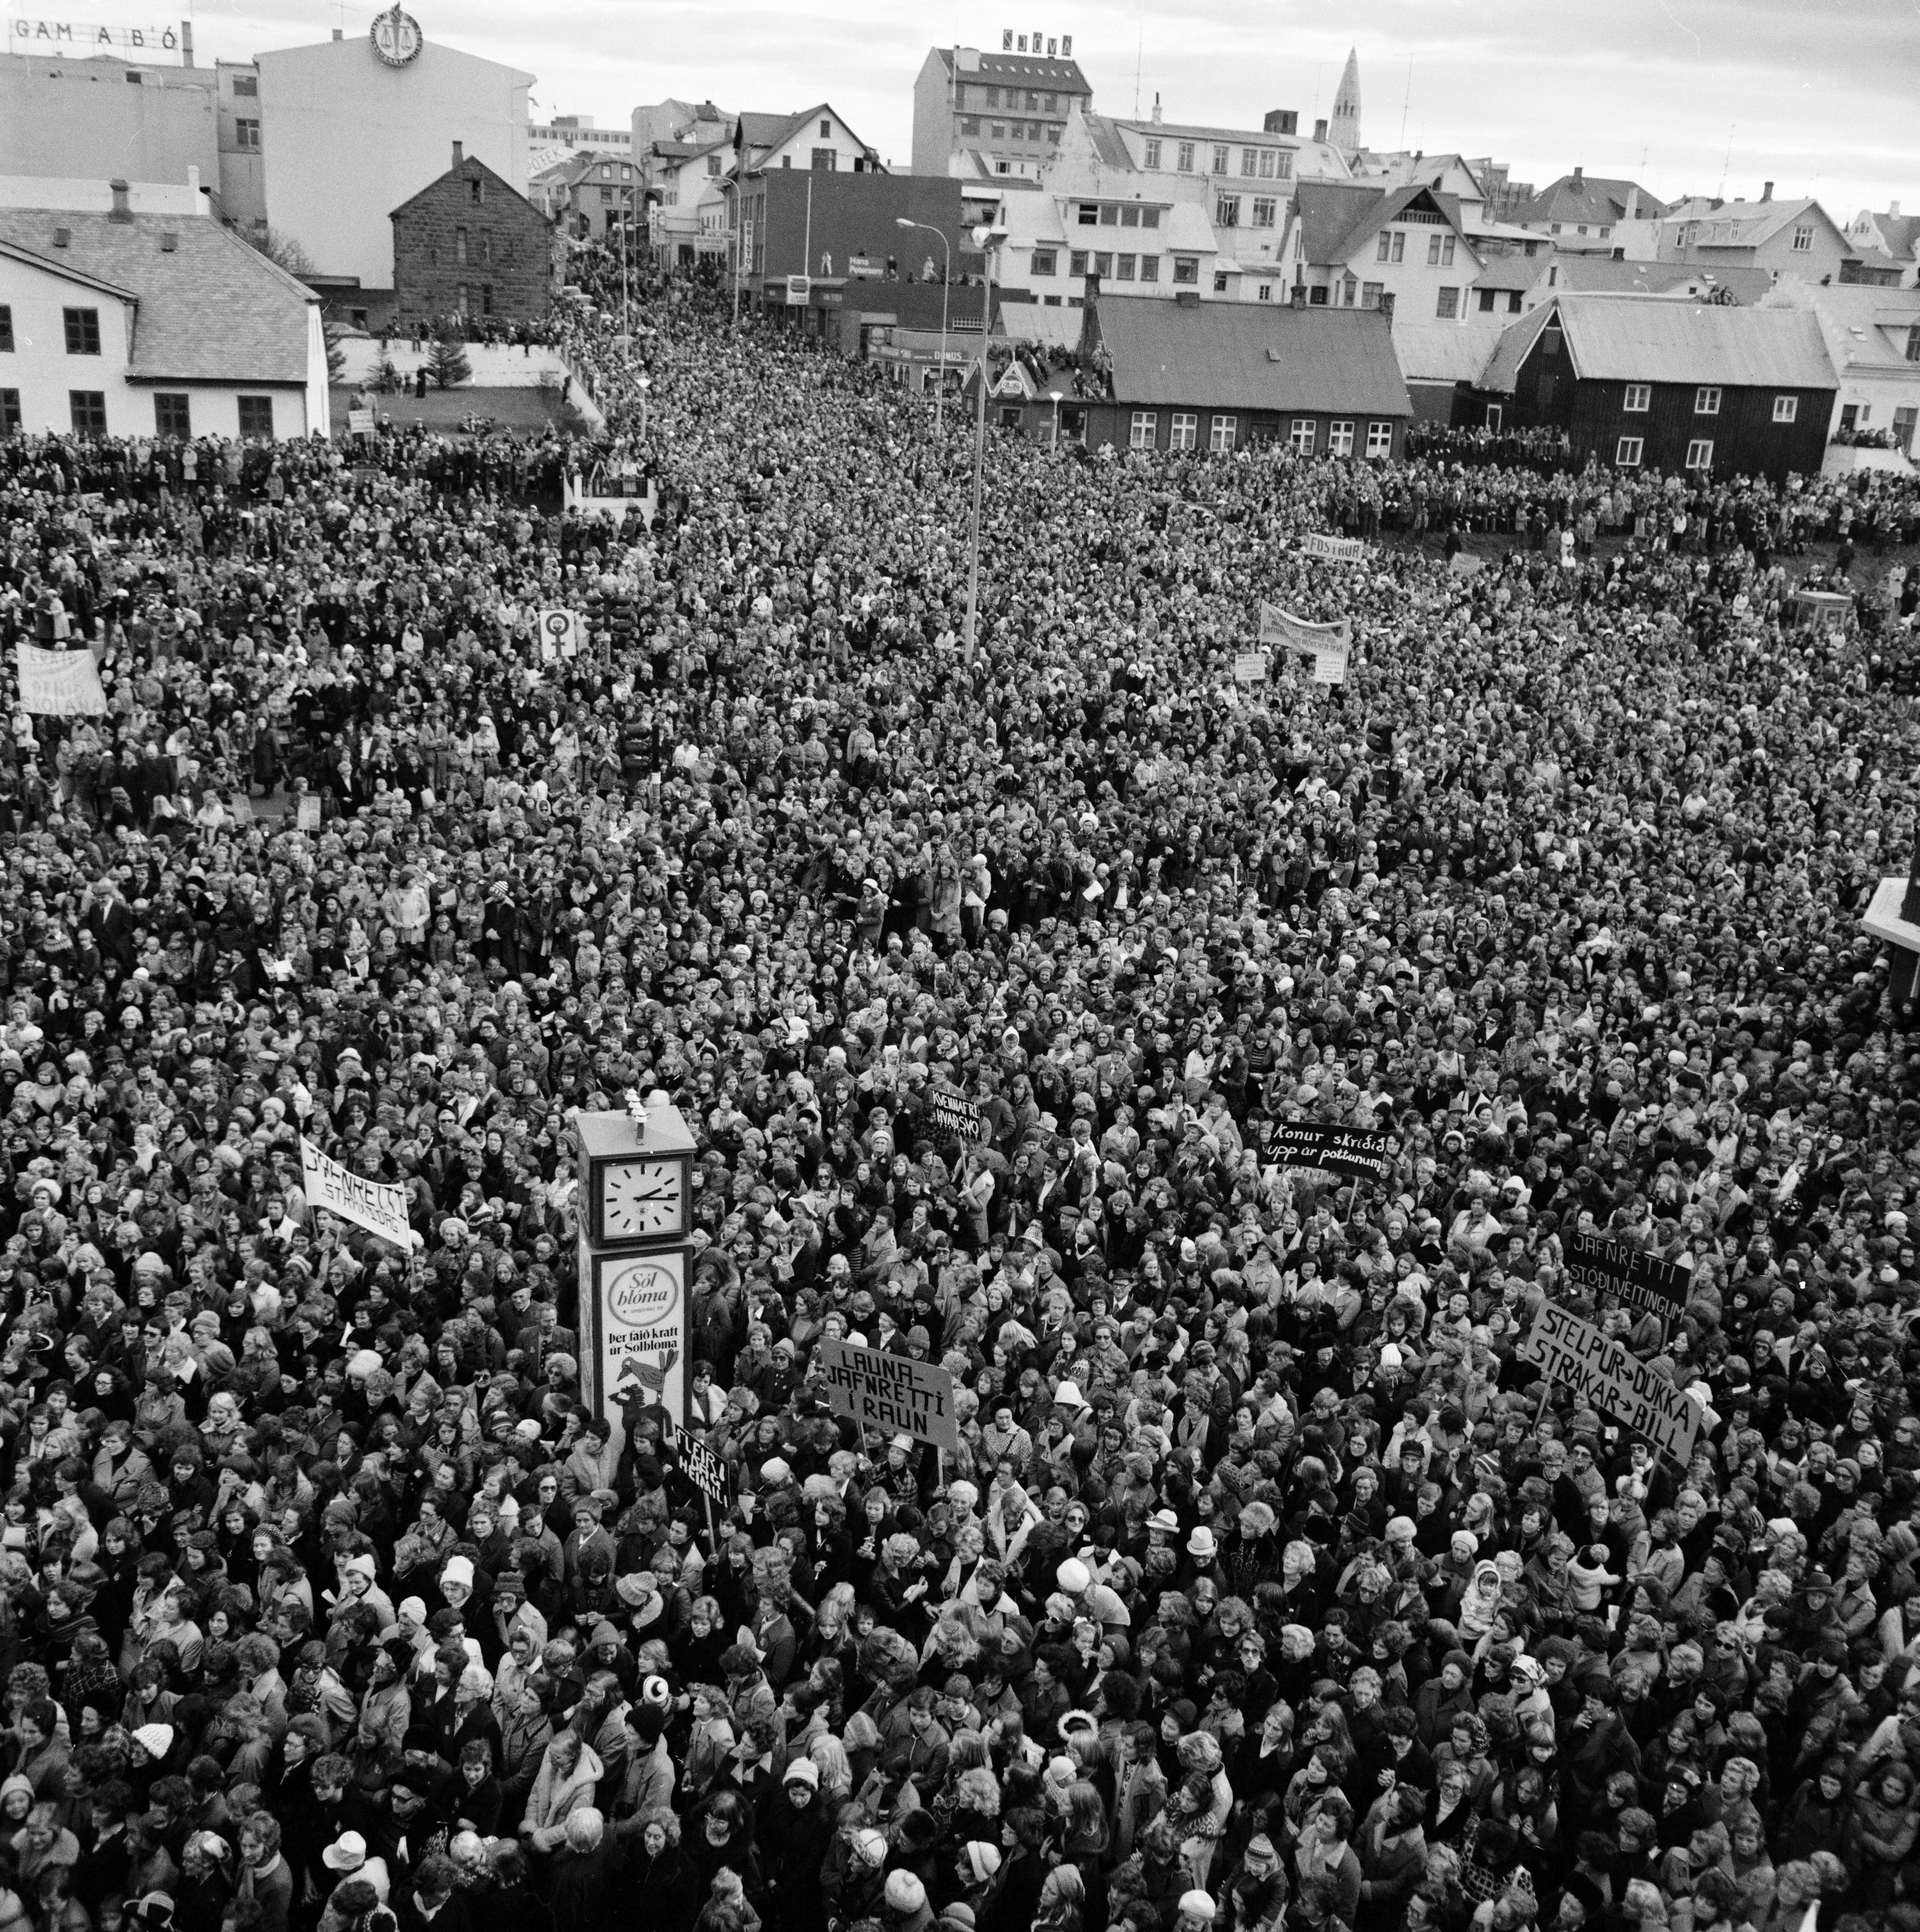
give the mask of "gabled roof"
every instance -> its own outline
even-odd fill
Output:
[[[976,77],[988,83],[1011,82],[1028,83],[1057,91],[1076,91],[1090,95],[1091,88],[1076,60],[1022,53],[980,51],[977,56],[977,64],[962,64],[958,71],[968,77]],[[950,74],[955,70],[955,49],[939,46],[933,50]]]
[[[1838,382],[1817,319],[1808,312],[1691,303],[1670,298],[1573,295],[1546,302],[1506,332],[1483,380],[1484,386],[1511,389],[1514,376],[1540,329],[1556,318],[1564,332],[1567,353],[1579,380],[1819,390],[1834,388]],[[1511,356],[1528,323],[1534,326]]]
[[[1122,140],[1115,123],[1108,116],[1088,114],[1084,118],[1096,157],[1103,166],[1125,172],[1138,172],[1132,155]]]
[[[1736,202],[1675,218],[1694,224],[1697,231],[1691,246],[1696,248],[1731,247],[1748,248],[1760,247],[1811,212],[1838,230],[1838,226],[1814,197],[1804,197],[1792,200],[1750,203]]]
[[[1389,190],[1364,183],[1310,182],[1300,184],[1294,195],[1295,206],[1303,227],[1306,262],[1314,267],[1343,265],[1377,230],[1418,205],[1429,206],[1442,215],[1462,238],[1458,198],[1432,190],[1423,182]]]
[[[1288,149],[1297,155],[1294,179],[1314,178],[1309,169],[1322,169],[1335,178],[1345,178],[1352,172],[1348,158],[1328,142],[1265,130],[1194,124],[1178,124],[1140,119],[1136,117],[1111,116],[1114,126],[1150,138]]]
[[[312,291],[221,224],[208,218],[137,214],[124,221],[102,212],[0,208],[0,240],[14,256],[57,273],[89,280],[102,292],[138,303],[128,374],[135,379],[305,384],[308,378],[308,310],[320,301]],[[56,247],[55,230],[68,230],[68,245]],[[175,237],[170,250],[161,245],[166,235]]]
[[[1527,226],[1551,222],[1611,225],[1624,218],[1630,196],[1636,196],[1636,215],[1658,215],[1665,204],[1630,179],[1594,177],[1582,175],[1564,175],[1534,195],[1510,218]]]
[[[1525,291],[1543,278],[1551,262],[1547,256],[1515,254],[1489,256],[1474,278],[1474,287],[1501,291]]]
[[[64,260],[50,260],[32,249],[0,238],[0,255],[52,273],[64,280],[116,299],[136,302],[139,298],[134,292],[86,273]]]
[[[1414,317],[1396,311],[1392,338],[1406,380],[1432,383],[1476,380],[1497,344],[1506,322],[1502,316],[1474,315],[1460,322]]]
[[[830,116],[865,152],[872,152],[854,131],[850,124],[830,102],[823,101],[806,110],[782,116],[748,112],[740,115],[733,145],[743,153],[748,172],[759,166],[760,159],[784,146],[821,115]]]
[[[1393,346],[1389,317],[1379,311],[1219,302],[1188,305],[1156,298],[1114,298],[1099,302],[1094,313],[1097,334],[1110,358],[1114,396],[1123,405],[1234,404],[1252,410],[1406,416],[1412,407]]]
[[[495,183],[512,200],[521,202],[538,217],[540,212],[511,183],[476,155],[468,155],[427,184],[390,212],[389,219],[395,218],[448,180],[484,178]],[[605,157],[595,157],[596,165]]]
[[[1557,255],[1553,263],[1560,270],[1556,286],[1570,292],[1666,295],[1689,290],[1702,298],[1722,290],[1738,304],[1754,304],[1774,285],[1771,272],[1760,268],[1682,262],[1631,261],[1589,254]]]
[[[1544,303],[1505,328],[1478,380],[1480,388],[1510,394],[1515,388],[1519,370],[1544,328],[1556,312],[1556,304]]]

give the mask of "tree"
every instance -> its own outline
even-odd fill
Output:
[[[337,386],[344,382],[346,372],[346,359],[336,324],[331,321],[322,322],[329,382]]]
[[[434,339],[428,365],[432,380],[443,390],[471,380],[472,371],[463,342],[450,331],[443,330]]]
[[[310,277],[315,272],[314,262],[298,241],[262,225],[238,231],[251,246],[290,274],[302,279]]]

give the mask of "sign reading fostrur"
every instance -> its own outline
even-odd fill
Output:
[[[954,1384],[951,1374],[935,1365],[877,1348],[856,1346],[827,1338],[819,1343],[816,1356],[824,1372],[826,1398],[832,1410],[886,1434],[904,1434],[944,1450],[958,1450],[959,1436],[953,1405]]]
[[[1366,1179],[1384,1180],[1392,1166],[1391,1136],[1387,1131],[1306,1122],[1279,1120],[1270,1123],[1268,1129],[1268,1142],[1274,1162],[1283,1167],[1318,1168]]]
[[[1574,1229],[1563,1238],[1563,1250],[1573,1282],[1597,1300],[1603,1294],[1613,1294],[1624,1306],[1667,1318],[1683,1309],[1691,1283],[1688,1271],[1623,1243],[1608,1240]]]
[[[1520,1357],[1539,1366],[1548,1378],[1560,1383],[1645,1438],[1684,1468],[1690,1455],[1702,1418],[1700,1403],[1649,1364],[1604,1336],[1597,1327],[1562,1307],[1545,1304],[1518,1346]]]
[[[404,1249],[412,1247],[412,1236],[407,1216],[406,1190],[399,1186],[378,1183],[355,1174],[323,1153],[303,1135],[302,1146],[304,1189],[310,1208],[330,1211]]]

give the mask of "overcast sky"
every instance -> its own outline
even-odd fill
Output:
[[[619,124],[640,100],[710,98],[729,110],[794,112],[830,99],[861,137],[901,169],[910,162],[912,84],[932,39],[997,50],[1002,28],[1072,36],[1101,112],[1148,112],[1157,93],[1168,118],[1256,128],[1268,108],[1297,109],[1304,133],[1328,110],[1349,44],[1360,52],[1366,144],[1487,154],[1510,163],[1514,178],[1542,184],[1572,168],[1635,178],[1665,199],[1690,192],[1756,196],[1769,178],[1780,195],[1815,194],[1844,224],[1861,206],[1920,206],[1920,0],[1622,0],[1606,7],[1522,0],[1352,0],[1332,26],[1327,8],[1276,0],[1154,0],[1144,7],[1028,0],[1024,18],[1012,7],[824,0],[772,7],[746,0],[406,0],[428,36],[532,71],[536,115],[578,111]],[[234,57],[326,38],[335,25],[363,34],[376,7],[366,0],[202,0],[194,14],[200,58]],[[67,0],[74,16],[141,24],[140,0]]]

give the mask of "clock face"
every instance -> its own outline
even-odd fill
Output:
[[[681,1233],[685,1226],[684,1166],[679,1160],[634,1160],[606,1162],[600,1168],[601,1238],[615,1240]]]
[[[399,67],[410,63],[421,52],[424,38],[418,22],[396,5],[375,17],[370,31],[371,43],[378,57],[388,65]]]

